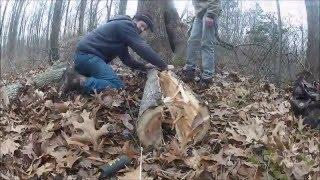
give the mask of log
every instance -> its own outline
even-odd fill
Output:
[[[139,138],[141,143],[145,146],[157,146],[161,144],[163,139],[162,132],[161,124],[163,119],[162,120],[163,107],[161,103],[162,94],[159,80],[158,71],[153,69],[148,72],[146,84],[144,90],[143,97],[141,101],[139,112],[139,116],[136,124],[137,134]]]
[[[31,79],[31,83],[37,88],[41,88],[47,85],[51,85],[57,83],[59,83],[62,78],[63,72],[67,69],[68,65],[66,62],[55,62],[55,63],[43,72],[36,75],[32,78]],[[10,84],[5,86],[1,88],[4,93],[6,97],[0,97],[0,99],[9,99],[9,101],[16,99],[23,88],[24,87],[22,83],[18,82],[16,83]]]
[[[140,109],[137,124],[137,133],[140,140],[143,145],[148,146],[152,145],[152,146],[156,147],[160,145],[163,139],[161,124],[162,122],[164,109],[168,109],[171,116],[171,122],[176,132],[176,135],[182,148],[187,147],[187,145],[194,144],[201,141],[209,130],[210,125],[208,108],[200,104],[199,100],[195,96],[190,88],[185,84],[171,71],[167,71],[159,72],[155,70],[151,70],[148,74]]]
[[[5,108],[9,105],[10,101],[9,102],[9,98],[6,91],[5,90],[5,86],[3,82],[0,82],[0,109]]]

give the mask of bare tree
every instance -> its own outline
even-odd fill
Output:
[[[4,10],[0,20],[0,63],[1,63],[2,55],[2,49],[3,41],[2,37],[4,36],[2,36],[3,32],[2,34],[2,30],[4,23],[5,17],[8,5],[9,0],[7,0],[5,6],[4,5]],[[0,70],[1,68],[1,64],[0,65]],[[1,69],[0,71],[1,72]],[[1,73],[0,74],[1,76]]]
[[[282,41],[282,22],[281,13],[280,4],[279,0],[276,0],[277,8],[278,24],[279,43],[277,44],[279,45],[278,50],[279,48],[278,56],[276,64],[277,64],[276,68],[278,69],[277,74],[277,78],[279,82],[277,83],[280,83],[281,77],[282,60],[282,50],[283,46]]]
[[[98,6],[100,2],[100,0],[91,0],[90,5],[89,16],[88,31],[91,31],[96,28],[97,24],[97,14]]]
[[[320,17],[319,13],[320,3],[318,0],[305,0],[306,9],[307,11],[308,31],[307,55],[307,64],[310,68],[315,78],[315,79],[319,80],[320,78],[320,51],[319,53],[320,45],[320,30],[319,25],[320,27],[319,21]]]
[[[20,22],[19,21],[20,26],[17,37],[17,43],[18,41],[17,47],[19,48],[16,48],[20,50],[23,43],[23,39],[24,41],[23,36],[24,32],[27,21],[26,20],[27,16],[26,18],[26,10],[29,3],[28,1],[26,7],[25,5],[22,11],[22,16]]]
[[[25,0],[21,0],[17,1],[17,0],[14,3],[14,7],[13,14],[10,20],[11,21],[10,23],[8,39],[8,50],[9,48],[8,55],[9,61],[13,61],[13,60],[15,56],[15,51],[12,49],[15,49],[17,40],[17,35],[19,22],[21,14],[22,9],[26,1]]]
[[[80,3],[79,19],[78,35],[82,35],[83,34],[84,22],[85,11],[86,9],[87,0],[81,0]]]
[[[3,25],[4,23],[6,12],[8,5],[9,0],[6,0],[5,7],[4,5],[4,10],[2,16],[0,18],[0,37],[1,39]]]
[[[68,17],[69,13],[69,9],[71,0],[67,0],[67,5],[66,9],[65,22],[64,26],[63,37],[65,37],[67,30]]]
[[[119,6],[118,15],[125,15],[126,13],[127,8],[127,4],[128,0],[120,0]]]
[[[58,44],[59,36],[60,32],[61,22],[62,11],[61,11],[63,3],[63,0],[56,0],[54,7],[53,17],[52,22],[52,26],[50,37],[50,58],[49,58],[51,63],[59,59]]]
[[[106,1],[107,15],[106,19],[107,21],[110,20],[112,7],[113,5],[113,0],[108,0]]]
[[[154,32],[148,37],[148,41],[155,50],[160,53],[164,60],[168,62],[172,63],[172,61],[176,61],[184,58],[184,52],[186,48],[187,34],[187,27],[182,23],[172,0],[154,0],[150,1],[140,0],[138,2],[138,12],[145,13],[149,14],[154,20],[154,26],[155,24]],[[174,60],[171,59],[174,57]]]
[[[47,22],[46,31],[46,49],[49,50],[49,43],[50,27],[51,21],[53,13],[52,14],[53,8],[53,0],[51,0],[50,6],[49,9]]]
[[[77,27],[77,23],[79,14],[80,8],[81,5],[79,3],[79,6],[78,6],[74,20],[73,29],[73,35],[76,35],[78,30]]]

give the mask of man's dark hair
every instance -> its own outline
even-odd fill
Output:
[[[154,27],[153,20],[151,16],[148,14],[141,14],[139,13],[137,14],[132,18],[138,21],[140,21],[140,20],[145,22],[148,26],[150,29],[152,33],[154,29]]]

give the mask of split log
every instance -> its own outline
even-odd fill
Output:
[[[176,131],[176,135],[182,147],[185,147],[189,144],[198,142],[202,140],[209,129],[210,125],[209,120],[209,110],[199,102],[189,87],[177,78],[173,72],[167,71],[159,72],[155,70],[151,70],[148,74],[140,109],[137,124],[137,134],[142,144],[146,146],[152,145],[156,147],[161,143],[163,135],[161,125],[163,112],[166,107],[169,110],[172,124]]]
[[[47,85],[51,85],[57,83],[59,83],[62,77],[63,73],[66,69],[68,65],[67,63],[63,62],[55,62],[54,65],[50,67],[43,72],[36,75],[32,78],[31,77],[31,82],[36,88],[40,88],[45,86]],[[0,97],[0,99],[9,99],[9,101],[16,99],[23,88],[24,87],[22,83],[18,82],[3,87],[2,90],[7,97]]]

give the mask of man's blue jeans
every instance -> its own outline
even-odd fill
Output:
[[[196,67],[197,62],[197,58],[198,58],[200,53],[201,53],[202,63],[202,71],[203,69],[202,77],[206,79],[208,78],[212,78],[212,77],[214,73],[214,61],[215,63],[214,54],[214,43],[216,39],[215,38],[215,28],[213,27],[207,27],[205,23],[206,14],[202,17],[196,16],[194,20],[191,32],[191,34],[188,40],[187,57],[185,68],[185,69],[190,70],[194,70]]]
[[[95,91],[99,92],[108,88],[116,89],[120,89],[124,87],[124,85],[120,78],[118,76],[113,70],[111,66],[104,61],[104,60],[97,56],[92,54],[88,54],[80,53],[79,52],[75,54],[74,61],[75,65],[75,69],[78,73],[87,77],[87,79],[83,87],[84,92],[88,94],[94,93],[94,91]]]

